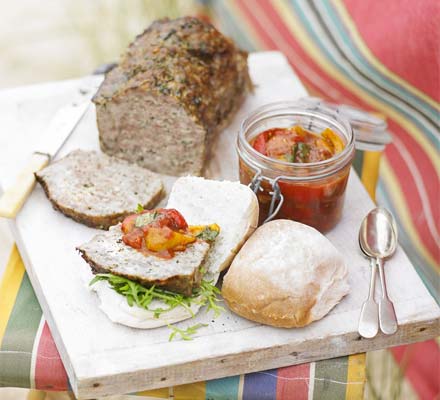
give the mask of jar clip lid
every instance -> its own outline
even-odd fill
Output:
[[[278,213],[281,207],[284,202],[284,197],[280,189],[278,182],[284,176],[279,176],[272,180],[263,176],[261,170],[257,170],[257,171],[252,180],[248,186],[256,195],[259,191],[263,191],[263,188],[261,186],[261,182],[266,179],[272,186],[272,191],[268,193],[271,197],[271,200],[269,209],[268,216],[263,223],[271,221]]]
[[[373,115],[373,114],[357,108],[347,105],[340,105],[328,102],[316,97],[304,97],[298,100],[298,104],[326,114],[330,114],[337,113],[347,119],[351,126],[355,137],[355,147],[360,150],[381,151],[392,141],[391,135],[387,129],[388,127],[386,121]]]

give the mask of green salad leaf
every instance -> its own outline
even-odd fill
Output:
[[[147,225],[152,222],[158,217],[159,213],[157,211],[153,211],[155,212],[145,213],[140,215],[136,218],[135,223],[135,227],[139,228],[144,226]]]
[[[199,328],[209,326],[206,324],[198,323],[198,324],[191,326],[184,330],[172,325],[168,325],[168,326],[172,331],[169,337],[169,341],[172,341],[176,335],[180,335],[181,339],[186,340],[193,340],[192,335],[196,334]]]
[[[217,236],[219,235],[219,231],[212,229],[208,226],[206,226],[201,232],[196,235],[196,237],[202,240],[209,241],[214,241]]]
[[[123,277],[112,274],[97,274],[89,284],[91,286],[97,282],[105,280],[109,283],[110,287],[118,293],[126,297],[127,302],[129,306],[136,305],[154,313],[154,317],[157,318],[162,314],[170,311],[178,306],[181,306],[188,310],[193,317],[194,315],[191,309],[191,304],[197,304],[201,306],[207,305],[207,312],[213,310],[215,318],[225,309],[217,304],[222,301],[216,296],[221,292],[211,281],[206,281],[202,280],[200,287],[194,290],[192,296],[188,296],[158,288],[154,286],[147,288],[138,283]],[[151,308],[151,304],[155,300],[161,300],[166,304],[166,308],[159,307]]]
[[[214,317],[218,317],[225,309],[216,303],[223,301],[216,295],[220,295],[220,291],[213,283],[213,281],[208,281],[202,280],[200,287],[195,292],[196,296],[200,296],[201,300],[200,303],[202,306],[207,305],[207,312],[212,311],[214,312]]]
[[[138,306],[154,313],[154,317],[158,318],[160,314],[170,311],[180,305],[187,309],[193,317],[193,313],[190,307],[191,301],[191,297],[161,289],[154,286],[147,288],[138,283],[123,277],[111,274],[97,274],[90,283],[90,286],[94,284],[98,281],[106,280],[114,291],[126,297],[128,305],[132,307],[134,303]],[[161,300],[166,304],[167,308],[149,308],[153,300]]]
[[[138,203],[136,210],[137,213],[142,213],[140,212],[144,211],[144,208],[142,204]]]
[[[311,149],[311,147],[308,143],[298,142],[300,143],[295,143],[292,147],[291,152],[287,154],[286,155],[286,160],[293,163],[298,162],[303,163],[307,162],[308,157]]]

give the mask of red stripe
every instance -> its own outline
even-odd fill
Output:
[[[277,383],[276,400],[283,400],[294,399],[297,400],[308,400],[308,394],[310,378],[310,363],[283,368],[279,368],[277,372]]]
[[[323,97],[338,102],[344,102],[356,105],[368,110],[373,110],[370,106],[347,89],[322,70],[318,66],[305,51],[301,44],[297,41],[271,4],[266,1],[259,1],[253,2],[251,7],[249,3],[243,0],[239,0],[235,2],[240,8],[244,15],[254,27],[256,32],[264,43],[271,49],[281,47],[270,33],[276,31],[284,38],[293,51],[282,48],[290,62],[300,77],[310,85],[316,88],[315,84],[308,78],[298,66],[294,54],[295,52],[309,68],[327,82],[331,82],[331,86],[341,93],[344,97],[340,98],[330,97],[324,88],[317,88],[319,92],[324,93]],[[439,209],[435,204],[438,194],[437,175],[434,167],[417,141],[406,132],[396,121],[389,119],[390,130],[404,143],[405,147],[417,163],[422,174],[430,203],[430,207],[436,221],[440,221]],[[427,228],[426,222],[420,218],[421,200],[412,177],[408,174],[409,170],[402,167],[402,163],[406,164],[405,160],[397,162],[395,157],[391,156],[391,165],[400,182],[405,198],[409,200],[409,210],[417,230],[423,237],[431,254],[436,255],[437,250],[435,240]],[[258,7],[267,19],[267,21],[256,17],[255,11]]]
[[[385,153],[398,180],[415,227],[420,236],[423,240],[424,245],[434,258],[437,258],[438,248],[435,237],[431,234],[426,220],[427,214],[423,212],[421,197],[413,177],[411,175],[407,159],[394,144],[390,144],[387,148]],[[439,188],[438,179],[436,174],[422,149],[417,144],[413,138],[406,134],[406,132],[397,124],[392,120],[388,120],[391,132],[402,142],[416,164],[425,188],[429,206],[433,217],[432,223],[437,226],[437,232],[440,228],[440,209],[438,205]]]
[[[439,45],[440,39],[438,24],[440,17],[440,9],[438,0],[426,0],[422,1],[404,0],[371,1],[345,0],[346,6],[360,33],[367,45],[378,59],[389,69],[434,99],[440,100],[440,81],[439,77],[440,65],[440,49]],[[384,40],[384,32],[390,33],[390,40]]]
[[[410,381],[413,388],[417,393],[421,400],[427,400],[438,399],[440,395],[440,351],[438,345],[433,339],[429,341],[421,342],[406,346],[400,346],[390,349],[395,359],[404,371],[406,376]]]
[[[68,380],[67,375],[49,329],[46,322],[45,322],[38,346],[35,370],[35,388],[41,390],[45,390],[64,391],[68,390]]]

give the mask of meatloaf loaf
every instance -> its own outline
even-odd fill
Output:
[[[94,100],[96,107],[101,149],[106,153],[134,162],[151,170],[170,175],[201,174],[209,148],[216,133],[223,127],[238,108],[251,86],[247,64],[247,53],[238,49],[231,40],[225,37],[210,24],[193,17],[185,17],[174,20],[164,19],[155,22],[132,42],[118,65],[108,73]]]

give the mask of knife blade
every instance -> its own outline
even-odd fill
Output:
[[[53,159],[74,130],[90,106],[92,97],[96,92],[103,79],[103,75],[94,75],[86,77],[82,80],[76,93],[69,103],[61,108],[55,113],[41,137],[38,147],[31,155],[25,166],[17,176],[15,181],[3,194],[0,198],[0,217],[14,218],[21,208],[35,185],[35,178],[34,173],[46,167],[52,159]]]

